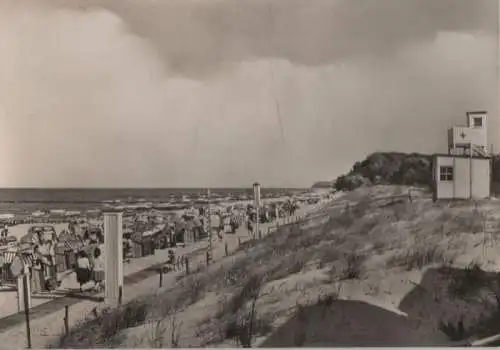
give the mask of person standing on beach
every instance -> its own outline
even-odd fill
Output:
[[[250,219],[247,222],[247,228],[249,236],[251,236],[253,231],[253,227],[252,222]]]
[[[39,247],[35,246],[33,249],[33,254],[32,277],[32,289],[34,293],[39,293],[43,291],[45,283],[44,273],[44,269],[45,269],[41,254],[39,252]]]
[[[95,289],[100,290],[104,287],[104,283],[105,277],[104,272],[105,268],[104,261],[103,257],[99,248],[96,248],[94,251],[93,277],[93,278],[95,285]]]
[[[78,254],[76,270],[77,280],[80,286],[80,290],[82,293],[83,289],[83,285],[89,281],[91,277],[91,268],[90,261],[87,255],[84,251],[80,251]]]

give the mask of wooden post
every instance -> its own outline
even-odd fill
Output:
[[[261,239],[262,237],[262,232],[259,228],[258,234],[258,238]]]
[[[225,244],[225,256],[226,256],[230,255],[228,253],[228,245],[226,241]]]
[[[185,262],[186,274],[188,275],[190,274],[189,263],[189,259],[187,258],[185,258]]]
[[[163,267],[161,267],[159,273],[159,287],[162,288],[163,284]]]
[[[24,276],[23,290],[24,302],[25,324],[26,323],[27,345],[27,349],[31,349],[32,345],[31,344],[31,339],[30,322],[30,318],[29,311],[30,313],[29,304],[29,290],[28,292],[29,277],[26,273]]]
[[[65,334],[68,335],[69,333],[69,305],[65,305],[65,315],[64,320]]]
[[[121,286],[119,286],[118,301],[118,303],[119,307],[122,303],[123,291],[123,287]]]
[[[209,266],[210,262],[210,253],[208,250],[206,253],[206,265]]]

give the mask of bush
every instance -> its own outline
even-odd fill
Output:
[[[455,324],[450,322],[446,322],[440,321],[439,325],[439,329],[452,341],[458,341],[466,339],[466,333],[463,322],[464,321],[460,320]]]
[[[339,281],[346,280],[358,279],[362,277],[364,273],[364,262],[366,259],[366,257],[357,253],[354,251],[346,254],[342,254],[339,260],[339,264],[335,264],[330,268],[329,274],[331,282],[335,282]]]
[[[396,255],[389,259],[387,263],[388,267],[401,266],[405,267],[408,272],[416,268],[421,269],[425,266],[435,263],[444,263],[448,262],[445,255],[445,252],[441,249],[435,246],[429,247],[421,247],[423,246],[410,249],[410,250],[405,253]]]
[[[472,295],[477,292],[483,287],[485,286],[486,281],[486,277],[485,273],[477,263],[471,263],[463,272],[458,275],[454,277],[449,286],[449,293],[453,296],[461,298],[465,298]]]
[[[63,335],[59,341],[59,348],[81,348],[94,347],[98,345],[109,347],[114,345],[116,335],[122,330],[144,324],[149,313],[148,303],[140,300],[135,300],[127,304],[116,309],[106,308],[99,314],[94,310],[94,319],[85,321],[74,327],[68,335]]]
[[[216,318],[222,322],[223,337],[234,339],[244,347],[251,347],[253,336],[266,329],[270,328],[270,322],[265,322],[265,320],[258,321],[256,314],[256,303],[259,296],[261,287],[263,282],[263,276],[255,274],[251,276],[240,290],[234,294],[229,300],[224,302]],[[252,301],[250,308],[245,307],[248,301]],[[226,323],[222,320],[226,319]]]
[[[334,184],[336,190],[351,191],[359,187],[376,184],[419,186],[432,186],[432,159],[430,155],[416,154],[410,154],[390,152],[384,153],[379,152],[369,155],[363,162],[356,162],[350,172],[337,178]]]
[[[362,277],[363,271],[363,263],[365,259],[364,256],[358,254],[354,252],[348,253],[345,258],[346,266],[342,271],[340,278],[342,280],[357,279]]]
[[[144,323],[148,314],[148,305],[139,300],[134,300],[124,306],[114,310],[112,309],[104,309],[101,318],[101,331],[104,338],[107,339],[111,338],[123,329],[131,328]]]

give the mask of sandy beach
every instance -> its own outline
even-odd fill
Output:
[[[43,347],[55,340],[61,333],[63,311],[58,311],[52,314],[42,317],[31,322],[34,347]],[[242,243],[250,239],[246,228],[240,227],[234,235],[225,235],[223,242],[215,238],[213,244],[214,250],[213,255],[215,260],[221,259],[224,255],[224,246],[226,242],[231,252],[238,247],[238,237]],[[132,260],[129,264],[124,264],[124,275],[127,276],[154,264],[166,261],[168,257],[167,250],[156,251],[155,255]],[[154,290],[158,291],[158,275],[134,284],[133,288],[124,288],[124,301],[130,300],[136,297],[150,293]],[[25,347],[25,327],[21,324],[0,333],[0,341],[7,338],[12,346]],[[83,301],[71,307],[70,326],[75,324],[85,317],[93,307],[100,307],[100,304],[92,301]],[[176,248],[178,255],[188,254],[207,246],[207,241],[201,241],[182,248]],[[305,205],[298,210],[296,216],[300,217],[320,208],[324,203],[313,205]],[[178,273],[169,273],[164,276],[163,289],[171,288],[175,283],[175,277]],[[193,268],[199,264],[203,264],[205,258],[203,253],[192,258],[192,264]],[[9,298],[4,298],[4,303],[12,303],[13,307],[9,306],[7,310],[15,313],[15,301],[10,294]],[[276,223],[261,224],[262,231],[266,234],[268,229],[276,228]],[[64,282],[64,286],[73,286],[76,282],[72,273]],[[277,223],[281,225],[286,222],[283,218]],[[37,300],[34,305],[38,305],[44,302]],[[2,308],[3,315],[7,314]]]

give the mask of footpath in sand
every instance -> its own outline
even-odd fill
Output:
[[[69,305],[69,324],[70,328],[82,321],[90,314],[93,309],[103,307],[103,303],[96,298],[88,298],[96,300],[82,300],[75,297],[61,297],[45,303],[38,308],[32,308],[30,324],[32,344],[33,348],[47,347],[49,344],[53,344],[64,332],[64,323],[65,305]],[[176,282],[176,277],[182,272],[171,272],[163,275],[163,287],[159,289],[159,276],[153,266],[163,264],[168,258],[168,250],[155,251],[155,255],[137,259],[131,264],[124,264],[124,280],[125,284],[123,298],[124,303],[140,296],[171,288]],[[0,341],[12,348],[25,348],[27,343],[26,336],[26,329],[23,313],[0,319]],[[229,252],[233,252],[238,246],[238,239],[243,243],[251,238],[245,227],[240,227],[235,234],[225,234],[223,240],[218,239],[216,235],[213,241],[213,259],[216,261],[225,255],[225,243],[227,243]],[[199,265],[205,263],[205,249],[208,245],[208,241],[200,241],[183,248],[176,248],[176,255],[190,256],[190,269],[195,269]],[[303,216],[310,212],[319,209],[324,203],[313,205],[305,205],[297,210],[295,218]],[[263,235],[267,235],[268,229],[276,228],[276,222],[260,224]],[[281,225],[294,218],[279,219],[278,225]],[[102,297],[102,293],[95,296]]]

